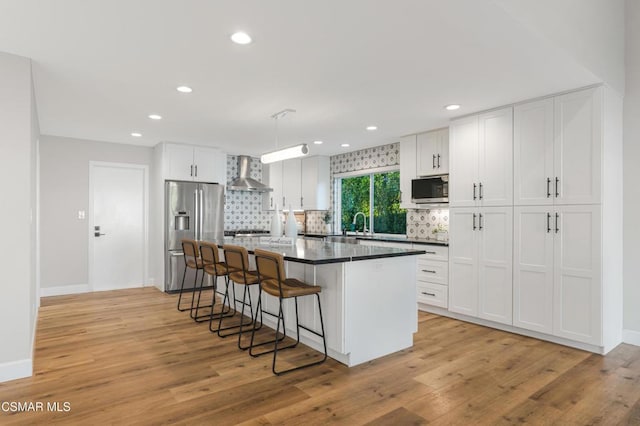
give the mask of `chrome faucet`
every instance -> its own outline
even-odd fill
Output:
[[[367,219],[366,215],[362,212],[357,212],[354,216],[353,221],[353,225],[357,224],[356,223],[356,220],[359,214],[363,216],[363,234],[365,234],[368,232],[367,225]],[[357,235],[357,231],[356,229],[356,233]]]

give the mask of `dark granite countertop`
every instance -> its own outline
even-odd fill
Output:
[[[285,260],[309,264],[322,264],[348,262],[393,257],[425,254],[425,250],[411,249],[403,249],[388,247],[370,246],[329,242],[311,239],[297,238],[295,245],[288,245],[261,243],[259,238],[252,237],[228,238],[214,241],[219,247],[223,244],[231,244],[245,247],[251,254],[256,247],[280,253],[284,256]]]
[[[449,241],[442,241],[430,238],[423,238],[407,237],[403,235],[396,236],[390,235],[357,235],[349,234],[348,237],[354,237],[359,240],[366,240],[388,242],[411,243],[428,245],[449,246]],[[320,238],[334,236],[342,236],[342,234],[323,234],[307,233],[302,235],[306,237],[315,238]]]

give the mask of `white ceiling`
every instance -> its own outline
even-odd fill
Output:
[[[402,135],[444,126],[451,117],[598,82],[596,77],[559,48],[527,29],[491,0],[216,0],[0,0],[0,51],[32,58],[41,133],[46,134],[151,146],[163,140],[219,146],[231,153],[259,154],[274,149],[276,134],[272,114],[288,107],[298,110],[279,121],[280,146],[319,139],[325,142],[322,146],[311,145],[312,153],[333,154],[346,150],[338,145],[350,142],[350,150],[395,141]],[[251,34],[255,42],[245,47],[231,43],[228,36],[239,29]],[[452,113],[442,109],[448,103],[462,103],[463,109]],[[184,84],[194,88],[191,94],[179,94],[174,87]],[[164,116],[159,123],[146,118],[150,112]],[[380,127],[375,133],[364,130],[370,123]],[[138,139],[129,136],[135,130],[145,135]]]

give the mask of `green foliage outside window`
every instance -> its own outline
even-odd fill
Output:
[[[370,201],[371,175],[373,179],[373,227],[367,222],[368,228],[378,233],[406,234],[406,211],[400,208],[400,185],[399,172],[382,173],[346,178],[341,179],[342,207],[341,225],[348,230],[363,230],[363,219],[360,214],[354,227],[352,223],[354,215],[359,211],[364,213],[369,219],[370,213]]]
[[[348,230],[363,230],[363,218],[361,214],[358,218],[355,227],[352,224],[354,216],[357,212],[362,212],[369,218],[370,206],[369,207],[370,196],[370,175],[360,176],[341,179],[342,186],[341,190],[342,196],[342,219],[341,217],[342,226]]]

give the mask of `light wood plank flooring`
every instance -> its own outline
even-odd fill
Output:
[[[0,424],[231,424],[261,425],[270,424],[308,425],[334,423],[351,425],[468,424],[640,424],[640,348],[622,344],[606,357],[425,313],[419,314],[419,329],[412,348],[350,369],[330,359],[325,364],[279,377],[271,375],[271,357],[252,358],[237,348],[236,338],[221,339],[209,332],[206,324],[195,324],[186,313],[175,311],[176,296],[165,294],[153,288],[127,290],[45,298],[39,312],[34,377],[0,384],[0,401],[70,402],[69,412],[0,412]],[[316,352],[303,348],[299,351],[286,354],[290,362],[315,356]]]

